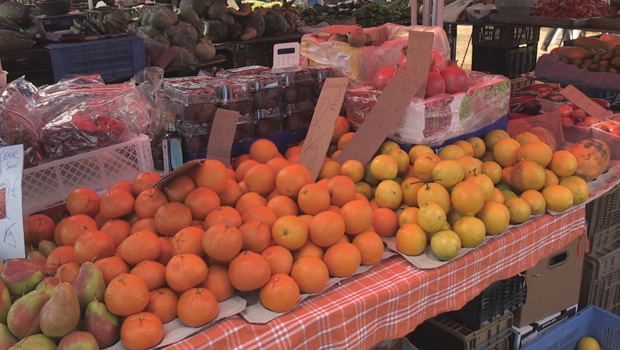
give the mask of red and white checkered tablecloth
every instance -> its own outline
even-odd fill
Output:
[[[546,214],[525,223],[480,246],[466,255],[436,269],[420,271],[397,255],[381,262],[366,272],[344,281],[317,296],[306,299],[290,312],[263,325],[250,324],[238,316],[222,320],[209,328],[166,348],[167,350],[220,349],[262,350],[269,349],[367,349],[380,341],[404,336],[425,320],[443,312],[459,309],[495,281],[511,277],[534,266],[539,260],[558,250],[579,236],[586,238],[585,206],[581,206],[569,212],[556,216]]]

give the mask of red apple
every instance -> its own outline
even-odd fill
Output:
[[[584,121],[586,117],[586,113],[581,109],[574,109],[571,113],[571,117],[575,122],[579,122]]]
[[[599,122],[599,120],[595,117],[591,116],[587,116],[583,121],[585,123],[589,126],[590,126]]]
[[[562,117],[561,119],[563,123],[571,125],[574,125],[575,123],[575,121],[570,117]]]
[[[573,108],[566,104],[562,104],[558,109],[561,114],[562,117],[571,117],[571,113],[573,112]]]

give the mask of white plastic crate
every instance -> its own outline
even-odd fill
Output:
[[[97,192],[103,190],[120,181],[131,181],[137,174],[154,169],[149,138],[147,135],[140,135],[127,141],[100,149],[43,164],[23,171],[22,185],[23,211],[24,215],[29,215],[64,203],[68,194],[73,190],[80,187],[87,187]]]

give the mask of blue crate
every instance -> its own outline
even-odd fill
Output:
[[[564,321],[545,334],[540,336],[520,349],[525,350],[575,350],[578,342],[583,337],[590,336],[596,339],[601,346],[601,350],[613,350],[620,349],[620,316],[611,313],[596,306],[590,305],[577,313],[576,315]]]
[[[50,57],[54,82],[61,80],[66,74],[86,75],[99,74],[104,81],[129,78],[146,67],[146,59],[143,39],[136,36],[129,35],[125,36],[74,43],[55,43],[45,45]]]

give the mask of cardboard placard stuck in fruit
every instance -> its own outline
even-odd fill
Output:
[[[424,98],[428,79],[428,67],[430,66],[432,54],[432,49],[434,34],[431,32],[417,31],[413,31],[409,34],[407,50],[407,60],[406,69],[414,74],[415,78],[421,80],[422,84],[415,97]]]
[[[22,207],[22,192],[21,188],[24,156],[23,145],[19,144],[0,148],[0,231],[4,237],[0,246],[0,257],[2,261],[13,258],[25,258]]]
[[[371,159],[373,155],[388,135],[393,126],[397,124],[398,120],[404,116],[407,107],[423,83],[414,77],[413,73],[402,69],[397,69],[394,75],[370,112],[366,121],[360,126],[355,135],[335,160],[342,163],[350,159],[355,159],[365,164]]]
[[[559,92],[571,102],[580,108],[589,115],[593,116],[600,120],[602,120],[613,113],[613,112],[604,108],[592,100],[572,85],[569,85]]]
[[[347,77],[341,77],[337,78],[327,78],[325,81],[315,107],[311,123],[307,134],[297,163],[306,166],[311,172],[313,181],[316,179],[322,167],[324,158],[328,150],[332,135],[334,131],[335,123],[341,108],[348,83]]]
[[[218,160],[228,166],[230,163],[231,151],[239,115],[238,111],[224,109],[218,108],[215,114],[208,141],[206,157],[208,159]]]

